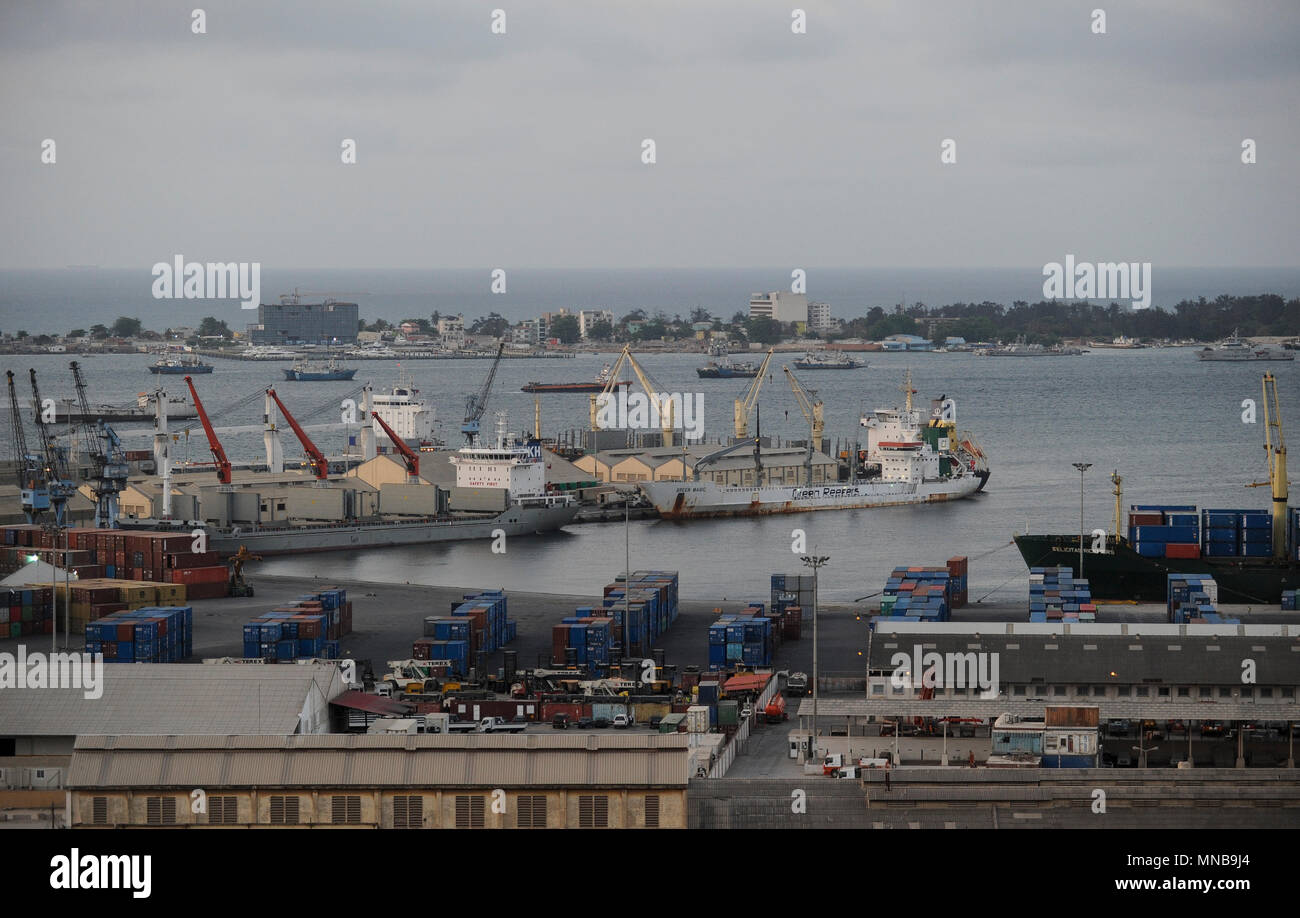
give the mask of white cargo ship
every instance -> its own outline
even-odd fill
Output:
[[[910,379],[905,383],[906,405],[904,409],[878,409],[860,420],[867,433],[866,449],[860,451],[852,467],[850,480],[789,485],[725,486],[710,480],[640,482],[640,488],[664,519],[687,519],[881,507],[949,501],[968,497],[982,489],[990,474],[986,458],[971,433],[956,430],[955,406],[950,399],[935,399],[928,417],[913,407]]]

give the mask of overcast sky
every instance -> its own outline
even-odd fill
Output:
[[[1280,1],[865,2],[487,0],[483,2],[205,2],[207,34],[191,33],[190,3],[3,2],[0,7],[0,266],[149,266],[176,253],[201,261],[240,260],[299,267],[1016,266],[1064,259],[1150,261],[1165,265],[1295,266],[1299,223],[1300,3]],[[340,163],[342,139],[356,139],[358,164]],[[791,33],[791,9],[807,11],[807,35]],[[1241,164],[1242,139],[1258,142],[1258,163]],[[506,10],[506,35],[489,31],[493,7]],[[657,141],[657,164],[641,164],[642,139]],[[940,143],[956,140],[957,164],[940,164]],[[1106,10],[1106,35],[1091,33],[1091,9]],[[46,137],[57,141],[57,164],[39,162]]]

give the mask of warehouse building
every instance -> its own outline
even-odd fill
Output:
[[[576,460],[573,464],[596,480],[605,483],[693,479],[700,460],[722,448],[715,444],[689,444],[684,447],[660,447],[645,449],[610,449],[588,454]],[[807,449],[799,446],[762,447],[763,485],[803,485],[806,477]],[[723,486],[753,485],[754,481],[754,460],[752,451],[743,449],[704,464],[699,467],[700,480],[711,480]],[[812,459],[812,480],[815,485],[835,481],[839,475],[835,459],[815,450]]]
[[[687,812],[688,736],[672,735],[431,735],[241,736],[87,736],[78,740],[68,783],[71,826],[449,828],[685,828]]]

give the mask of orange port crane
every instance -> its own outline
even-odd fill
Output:
[[[403,459],[408,475],[415,480],[419,478],[419,457],[392,429],[376,412],[371,411],[371,416],[381,427]]]
[[[216,463],[218,480],[222,485],[229,485],[232,481],[232,467],[219,440],[194,386],[191,376],[186,375],[184,380],[189,388],[195,408],[203,428]]]
[[[307,453],[310,468],[317,479],[324,480],[328,478],[328,462],[325,456],[312,441],[304,430],[293,417],[279,398],[274,388],[269,388],[265,391],[274,400],[280,411]]]

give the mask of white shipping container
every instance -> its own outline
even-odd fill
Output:
[[[688,708],[687,712],[687,728],[689,733],[708,733],[710,724],[709,711],[708,706],[698,705],[693,705]]]

